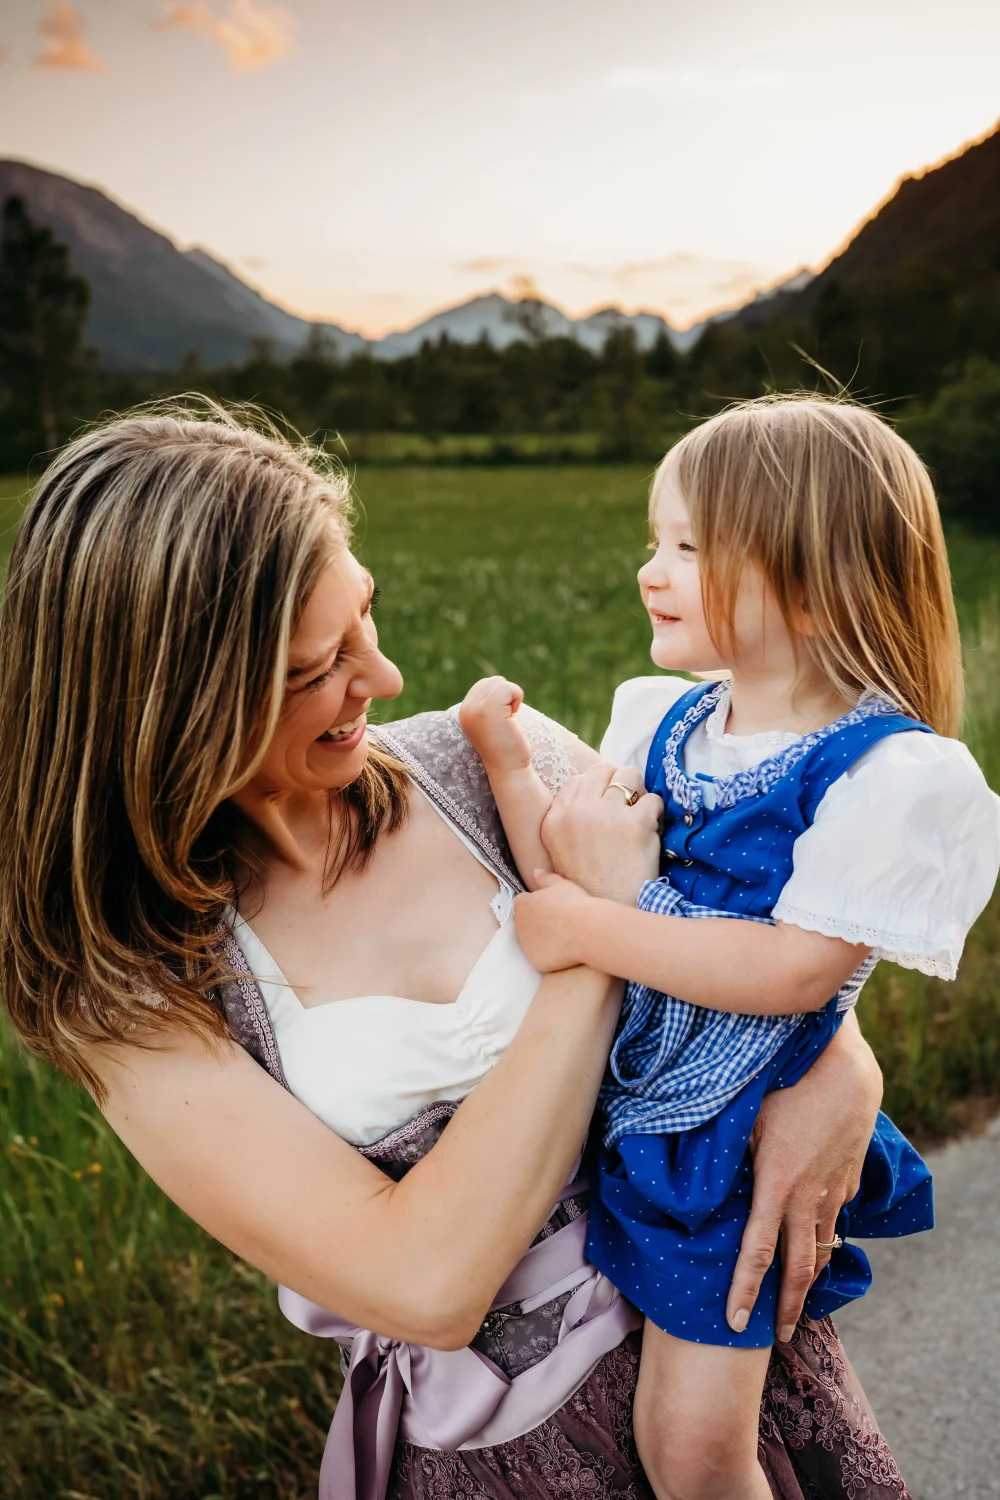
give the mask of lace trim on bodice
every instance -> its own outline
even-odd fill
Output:
[[[898,713],[898,708],[891,700],[873,695],[864,699],[853,709],[835,721],[798,739],[776,754],[767,757],[754,766],[728,776],[713,779],[715,810],[726,809],[747,797],[767,793],[818,745],[834,734],[858,724],[873,716]],[[685,813],[696,813],[704,803],[703,783],[688,776],[682,765],[683,745],[693,729],[715,710],[729,690],[728,683],[722,682],[703,694],[674,725],[667,738],[664,749],[663,766],[667,790]]]

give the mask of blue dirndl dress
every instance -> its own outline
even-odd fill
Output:
[[[753,1177],[749,1138],[766,1092],[796,1084],[826,1047],[876,964],[870,957],[821,1011],[792,1016],[752,1016],[715,1012],[630,983],[600,1102],[604,1134],[593,1176],[587,1252],[592,1262],[655,1324],[683,1340],[738,1347],[766,1347],[773,1343],[780,1271],[777,1255],[764,1280],[746,1330],[735,1334],[725,1319],[727,1295],[751,1204]],[[695,727],[714,710],[726,686],[707,683],[684,694],[663,719],[653,739],[646,768],[646,788],[661,795],[665,808],[661,877],[644,885],[637,903],[642,909],[693,918],[732,917],[766,922],[792,873],[794,841],[811,824],[825,792],[869,747],[890,733],[928,728],[875,698],[749,770],[724,778],[689,778],[683,768],[684,745]],[[933,1227],[932,1178],[921,1157],[884,1114],[880,1113],[864,1165],[858,1194],[839,1211],[837,1233],[844,1238],[897,1237]],[[855,1244],[836,1249],[807,1296],[805,1314],[817,1320],[865,1293],[872,1279],[868,1258]]]

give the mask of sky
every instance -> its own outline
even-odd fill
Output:
[[[1000,3],[996,0],[511,0],[81,0],[2,0],[0,7],[0,152],[97,185],[183,246],[201,244],[289,310],[378,336],[479,292],[539,293],[576,317],[608,304],[660,312],[680,328],[806,266],[821,266],[904,175],[953,153],[1000,119]]]

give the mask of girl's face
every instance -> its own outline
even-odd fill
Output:
[[[358,777],[367,759],[366,715],[373,698],[393,698],[402,690],[402,678],[397,668],[380,652],[371,609],[376,588],[371,576],[344,546],[325,567],[306,605],[291,642],[286,697],[279,723],[250,787],[266,795],[294,792],[314,792],[343,788]]]
[[[751,563],[744,564],[738,587],[733,641],[715,645],[709,632],[702,597],[697,548],[694,543],[686,504],[675,483],[666,474],[659,482],[653,521],[656,551],[637,573],[641,594],[653,626],[652,659],[661,668],[697,672],[732,670],[738,664],[741,674],[785,670],[794,663],[793,643],[777,602],[760,571]]]

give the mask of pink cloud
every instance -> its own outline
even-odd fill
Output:
[[[38,31],[47,44],[45,50],[35,56],[36,68],[105,72],[105,66],[99,57],[82,39],[85,22],[83,16],[68,3],[57,3],[52,5],[39,24]]]
[[[228,0],[223,15],[217,15],[205,0],[174,0],[168,5],[165,17],[154,25],[159,29],[184,29],[207,37],[225,53],[230,73],[243,73],[256,71],[277,61],[289,51],[295,18],[287,9],[263,0]]]

